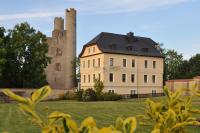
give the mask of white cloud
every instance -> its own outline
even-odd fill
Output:
[[[78,11],[79,13],[90,14],[103,14],[118,13],[129,12],[140,11],[144,11],[158,8],[159,7],[174,5],[178,4],[183,3],[190,0],[97,0],[65,0],[65,4],[67,2],[69,3],[71,7],[75,7]],[[30,12],[26,13],[10,14],[0,14],[0,20],[22,19],[25,18],[34,18],[47,17],[52,16],[63,15],[63,10],[60,11],[60,7],[58,6],[56,10],[55,7],[47,7],[51,9],[50,11],[46,10],[46,12]],[[55,11],[52,11],[52,9],[55,9]],[[59,12],[57,12],[58,10],[59,8]],[[41,9],[44,10],[46,9]]]
[[[48,17],[52,16],[63,15],[63,12],[45,12],[47,13],[43,12],[38,12],[34,13],[26,13],[12,14],[6,14],[0,15],[0,21],[3,20],[7,20],[18,19],[31,18],[35,18]]]

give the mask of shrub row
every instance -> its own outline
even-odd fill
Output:
[[[90,89],[84,90],[82,89],[75,92],[69,92],[62,94],[59,95],[59,99],[62,100],[71,100],[86,101],[113,101],[120,100],[121,98],[121,96],[117,94],[113,93],[102,92],[101,94],[97,93],[92,88],[88,88]]]

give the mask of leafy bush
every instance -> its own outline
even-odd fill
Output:
[[[67,91],[69,92],[66,92],[65,96],[66,94],[66,100],[75,100],[76,98],[76,93],[72,91]]]
[[[123,98],[119,95],[114,93],[103,93],[103,95],[101,96],[104,101],[116,101],[121,99]]]
[[[95,91],[93,89],[89,88],[90,89],[85,90],[82,95],[82,100],[85,101],[93,101],[97,100],[97,96]]]
[[[58,100],[76,100],[76,96],[75,92],[71,91],[67,91],[66,93],[60,93],[59,96]]]
[[[166,100],[164,101],[155,102],[149,99],[146,100],[146,116],[142,115],[138,116],[138,120],[142,120],[141,124],[143,125],[150,126],[151,129],[152,127],[152,132],[150,133],[187,133],[186,129],[185,128],[186,126],[195,125],[200,125],[200,122],[198,122],[198,119],[194,118],[192,114],[195,113],[199,113],[200,115],[200,110],[195,110],[191,108],[191,103],[193,96],[194,95],[192,95],[188,97],[183,96],[184,89],[179,89],[178,91],[174,92],[169,91],[165,86],[164,91],[164,92],[166,96]],[[197,97],[200,93],[198,93],[195,89],[195,85],[192,90],[193,94],[197,95]]]
[[[66,100],[66,94],[65,93],[62,93],[58,94],[58,100]]]
[[[75,91],[76,95],[76,100],[81,101],[82,101],[82,96],[84,91],[85,90],[82,89],[78,90],[76,93]]]

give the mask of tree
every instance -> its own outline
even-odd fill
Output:
[[[188,77],[191,78],[195,76],[199,76],[200,74],[200,54],[196,54],[196,55],[190,58],[188,62],[189,62],[189,66],[190,66],[188,73]]]
[[[8,35],[7,36],[9,41],[8,41],[4,44],[4,48],[5,48],[7,52],[5,57],[8,61],[4,64],[2,76],[3,78],[2,84],[1,82],[2,87],[16,87],[20,88],[25,87],[29,88],[36,87],[40,87],[46,84],[47,84],[46,79],[45,73],[44,72],[44,68],[50,63],[50,59],[47,55],[48,49],[48,45],[46,42],[46,36],[39,31],[37,31],[27,23],[22,23],[15,26],[14,29],[8,31]]]
[[[94,88],[96,92],[96,93],[98,96],[101,95],[104,88],[104,86],[103,82],[98,79],[95,79],[94,82]]]
[[[2,72],[2,68],[6,61],[5,57],[6,51],[4,47],[3,46],[5,42],[6,38],[5,40],[5,29],[2,27],[0,27],[0,79],[1,81]]]
[[[164,60],[164,81],[166,80],[175,79],[179,77],[180,77],[180,67],[183,63],[183,58],[182,54],[178,54],[175,50],[165,50],[167,49],[163,50]]]
[[[75,76],[75,85],[78,86],[78,84],[80,81],[80,76],[81,78],[80,73],[80,58],[78,57],[77,56],[74,62],[75,70],[76,71]]]
[[[179,69],[179,75],[176,77],[180,79],[185,79],[190,78],[189,74],[190,66],[189,62],[190,61],[184,60],[180,66]]]
[[[80,73],[80,59],[81,58],[77,57],[72,61],[73,66],[73,70],[74,69],[76,73],[75,72],[72,76],[75,82],[74,81],[75,86],[78,86],[78,84],[80,81],[80,76],[81,78]]]

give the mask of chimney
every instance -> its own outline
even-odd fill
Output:
[[[127,35],[127,40],[130,42],[132,39],[133,41],[134,33],[132,32],[131,32],[127,33],[126,37]]]
[[[134,37],[134,33],[133,32],[129,32],[128,34],[127,32],[127,35],[129,38]]]

